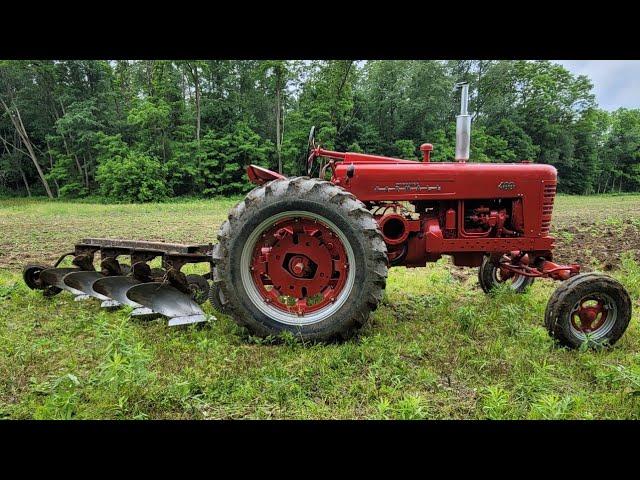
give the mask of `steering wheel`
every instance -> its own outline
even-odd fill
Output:
[[[311,177],[312,175],[315,157],[312,152],[316,149],[315,135],[316,131],[316,127],[312,126],[310,130],[308,141],[308,146],[305,159],[303,159],[302,171],[308,176]]]

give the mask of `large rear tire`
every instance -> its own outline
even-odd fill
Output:
[[[304,341],[330,341],[348,338],[367,321],[370,312],[376,309],[383,296],[387,274],[386,246],[372,214],[351,194],[327,181],[305,177],[276,180],[256,188],[230,212],[228,220],[221,227],[218,235],[219,247],[214,249],[214,281],[225,301],[225,311],[253,334],[262,337],[280,334],[287,331]]]

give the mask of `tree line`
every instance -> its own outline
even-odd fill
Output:
[[[417,159],[421,142],[434,143],[433,161],[452,161],[455,149],[455,116],[459,109],[459,95],[453,88],[458,81],[470,82],[470,110],[473,115],[471,162],[511,162],[525,159],[553,165],[559,170],[559,191],[580,194],[640,191],[640,110],[622,108],[610,113],[597,107],[591,81],[549,61],[456,60],[452,61],[314,61],[216,60],[212,61],[126,60],[50,60],[42,61],[0,61],[0,195],[45,195],[52,198],[98,196],[115,201],[154,201],[176,196],[211,196],[241,194],[250,189],[243,168],[252,162],[291,175],[299,174],[310,126],[317,125],[319,140],[325,148]]]

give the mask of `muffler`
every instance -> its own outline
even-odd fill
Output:
[[[467,82],[456,83],[456,88],[461,90],[461,109],[460,113],[456,118],[456,138],[455,159],[459,162],[465,162],[469,160],[470,154],[471,120],[471,115],[468,114],[468,107],[469,95],[468,90],[469,86]]]

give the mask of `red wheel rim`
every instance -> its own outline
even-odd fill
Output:
[[[311,218],[297,217],[289,217],[280,220],[261,233],[253,249],[250,268],[254,285],[264,301],[279,310],[301,316],[318,311],[333,303],[343,290],[347,280],[349,266],[346,250],[341,240],[330,228],[319,221]]]
[[[498,283],[509,283],[512,289],[517,290],[525,283],[527,279],[525,276],[514,273],[514,272],[502,267],[496,267],[493,271],[493,276],[494,280]]]
[[[587,297],[582,299],[573,311],[571,317],[571,323],[575,329],[583,333],[593,333],[602,327],[606,322],[609,311],[606,304],[602,299],[591,297]]]

